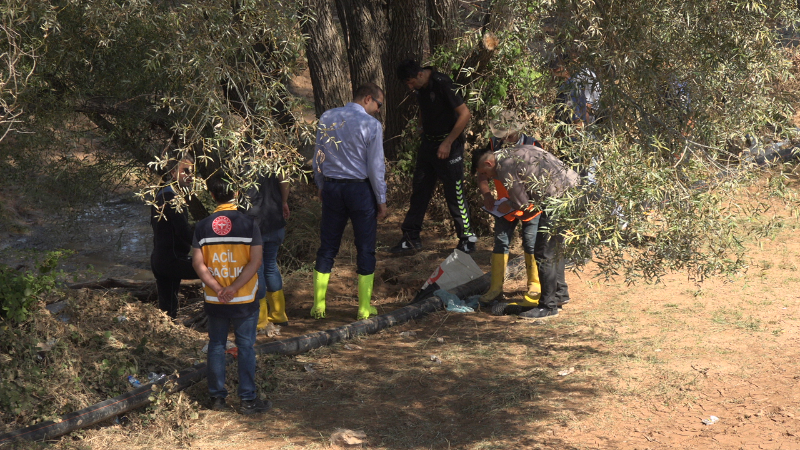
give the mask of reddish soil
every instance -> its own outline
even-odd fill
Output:
[[[774,238],[748,242],[752,263],[747,271],[732,278],[710,279],[698,286],[679,273],[665,277],[662,284],[626,286],[619,282],[601,282],[592,277],[592,263],[580,274],[568,274],[572,300],[558,316],[539,322],[511,316],[495,317],[483,312],[468,314],[437,312],[417,321],[295,357],[265,357],[258,367],[263,392],[275,403],[271,412],[249,417],[200,409],[199,419],[186,421],[184,438],[178,441],[150,436],[146,427],[135,434],[118,425],[85,432],[85,440],[93,449],[123,445],[129,448],[269,449],[334,448],[329,437],[339,428],[364,431],[366,437],[356,447],[385,449],[416,448],[513,449],[800,449],[800,336],[797,329],[800,316],[800,249],[796,219],[789,219]],[[298,271],[285,279],[291,325],[281,329],[282,337],[259,336],[260,341],[289,337],[353,322],[357,308],[353,245],[344,243],[328,291],[328,317],[323,320],[311,320],[311,273]],[[403,258],[379,254],[374,302],[382,313],[405,305],[436,265],[447,256],[455,240],[425,234],[426,250]],[[396,216],[381,228],[380,242],[384,249],[399,238]],[[484,237],[474,259],[488,271],[490,240]],[[200,383],[187,392],[194,401],[206,402],[205,383]],[[525,280],[507,281],[506,292],[519,292]]]

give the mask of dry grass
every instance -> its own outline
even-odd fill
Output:
[[[328,439],[336,428],[366,431],[366,448],[562,449],[800,448],[800,395],[797,391],[796,361],[800,358],[800,321],[798,224],[789,211],[778,209],[782,225],[764,237],[750,238],[751,268],[737,276],[695,284],[679,273],[665,277],[663,284],[628,286],[591,278],[591,263],[580,277],[567,275],[573,299],[559,316],[546,321],[527,321],[514,317],[438,312],[420,320],[295,357],[260,356],[257,374],[260,389],[276,406],[266,415],[249,417],[208,411],[205,381],[178,395],[158,395],[156,405],[127,414],[119,423],[105,423],[58,440],[49,448],[193,448],[314,449],[332,448]],[[69,370],[53,375],[61,381],[81,377],[83,382],[54,384],[48,398],[65,400],[53,413],[61,414],[101,400],[130,387],[109,368],[134,367],[141,373],[174,371],[200,360],[205,335],[174,325],[152,307],[117,294],[80,292],[71,299],[68,325],[45,313],[37,316],[35,331],[42,341],[56,336],[68,345],[52,363],[71,361]],[[292,325],[281,332],[285,338],[348,323],[356,308],[352,291],[354,250],[347,243],[338,258],[327,320],[308,319],[310,274],[298,270],[285,279]],[[401,258],[380,257],[375,302],[383,312],[402,306],[434,266],[447,255],[452,238],[445,235],[427,251]],[[484,238],[474,259],[487,268],[489,239]],[[393,240],[397,216],[381,231],[381,241]],[[521,292],[525,280],[507,281],[506,292]],[[23,425],[30,417],[14,422],[4,419],[4,431]],[[236,370],[230,369],[227,389],[236,391]],[[708,426],[700,422],[714,414],[721,422]],[[137,354],[143,336],[148,340]],[[128,321],[114,321],[123,314]]]

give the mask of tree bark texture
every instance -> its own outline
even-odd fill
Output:
[[[434,53],[439,47],[446,46],[454,42],[459,34],[458,25],[458,0],[427,0],[429,20],[429,38],[430,52]]]
[[[351,86],[353,91],[366,82],[372,82],[382,87],[385,82],[382,62],[386,48],[386,42],[388,34],[388,21],[386,13],[386,2],[382,0],[336,0],[338,14],[345,38],[350,72]]]
[[[385,155],[388,160],[397,160],[400,142],[398,138],[408,121],[416,110],[416,101],[408,95],[407,87],[395,75],[396,68],[399,62],[411,58],[422,62],[423,48],[427,34],[426,0],[390,0],[388,4],[389,32],[386,56],[384,60],[384,72],[386,76],[385,92],[387,105],[384,137],[385,141],[384,147]]]
[[[317,118],[325,111],[329,109],[342,106],[350,100],[352,96],[347,77],[347,65],[343,59],[344,47],[340,32],[333,20],[334,16],[334,7],[333,0],[303,0],[301,8],[302,24],[303,33],[308,36],[306,49],[314,96],[315,110]]]

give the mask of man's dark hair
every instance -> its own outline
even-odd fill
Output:
[[[356,89],[354,93],[353,99],[356,101],[360,100],[369,95],[374,99],[377,99],[383,95],[383,91],[376,83],[368,82],[363,84]]]
[[[234,192],[231,188],[229,181],[224,178],[222,172],[218,171],[206,180],[207,187],[217,203],[225,203],[231,201],[234,197]]]
[[[399,80],[404,82],[411,78],[416,78],[419,73],[423,70],[417,61],[413,59],[408,59],[403,61],[398,65],[396,70],[396,74]]]
[[[570,60],[569,54],[565,53],[559,53],[552,56],[549,61],[548,66],[551,70],[556,70],[560,67],[566,67]]]
[[[163,170],[163,176],[166,181],[172,180],[172,173],[178,166],[180,162],[187,161],[194,165],[195,159],[193,155],[187,152],[180,152],[172,150],[167,150],[162,153],[162,156],[169,158]]]

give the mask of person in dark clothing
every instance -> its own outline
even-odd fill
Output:
[[[199,279],[193,268],[190,256],[193,232],[188,220],[188,213],[185,209],[179,213],[170,203],[177,195],[173,186],[182,189],[190,186],[193,178],[194,164],[192,158],[185,158],[176,162],[169,172],[171,183],[160,190],[156,195],[155,204],[151,209],[151,224],[154,235],[154,244],[151,256],[151,268],[156,279],[159,308],[167,313],[172,319],[177,317],[179,287],[182,279]]]
[[[288,319],[285,308],[285,299],[281,274],[277,262],[278,251],[285,238],[286,228],[286,220],[291,215],[288,203],[289,189],[289,181],[275,175],[263,175],[259,180],[257,186],[248,191],[248,196],[252,206],[243,212],[254,219],[261,232],[263,253],[262,264],[258,271],[259,287],[257,295],[260,305],[260,313],[257,328],[261,330],[266,328],[269,323],[284,326],[288,326]]]
[[[238,394],[241,401],[240,413],[246,415],[265,412],[271,408],[271,402],[259,398],[255,374],[257,364],[254,346],[257,334],[257,326],[260,306],[256,299],[258,287],[257,270],[261,266],[262,246],[260,229],[253,219],[238,211],[233,202],[236,194],[221,174],[217,173],[205,181],[210,193],[218,205],[212,214],[198,223],[193,238],[193,264],[203,283],[205,297],[204,310],[208,318],[207,324],[209,339],[207,358],[207,376],[209,393],[213,400],[212,409],[223,411],[230,409],[226,399],[228,392],[225,386],[226,374],[226,344],[230,328],[233,328],[237,348],[238,378]]]
[[[403,237],[399,243],[390,249],[390,253],[403,253],[422,249],[420,237],[424,216],[434,191],[437,181],[441,179],[448,208],[453,219],[459,242],[456,248],[467,253],[474,252],[477,239],[471,230],[468,207],[463,187],[464,165],[464,138],[462,134],[472,115],[449,77],[436,71],[431,67],[420,67],[415,60],[406,60],[397,67],[397,75],[416,95],[420,113],[420,122],[423,131],[421,144],[418,150],[412,184],[412,192],[408,211],[401,226]]]

